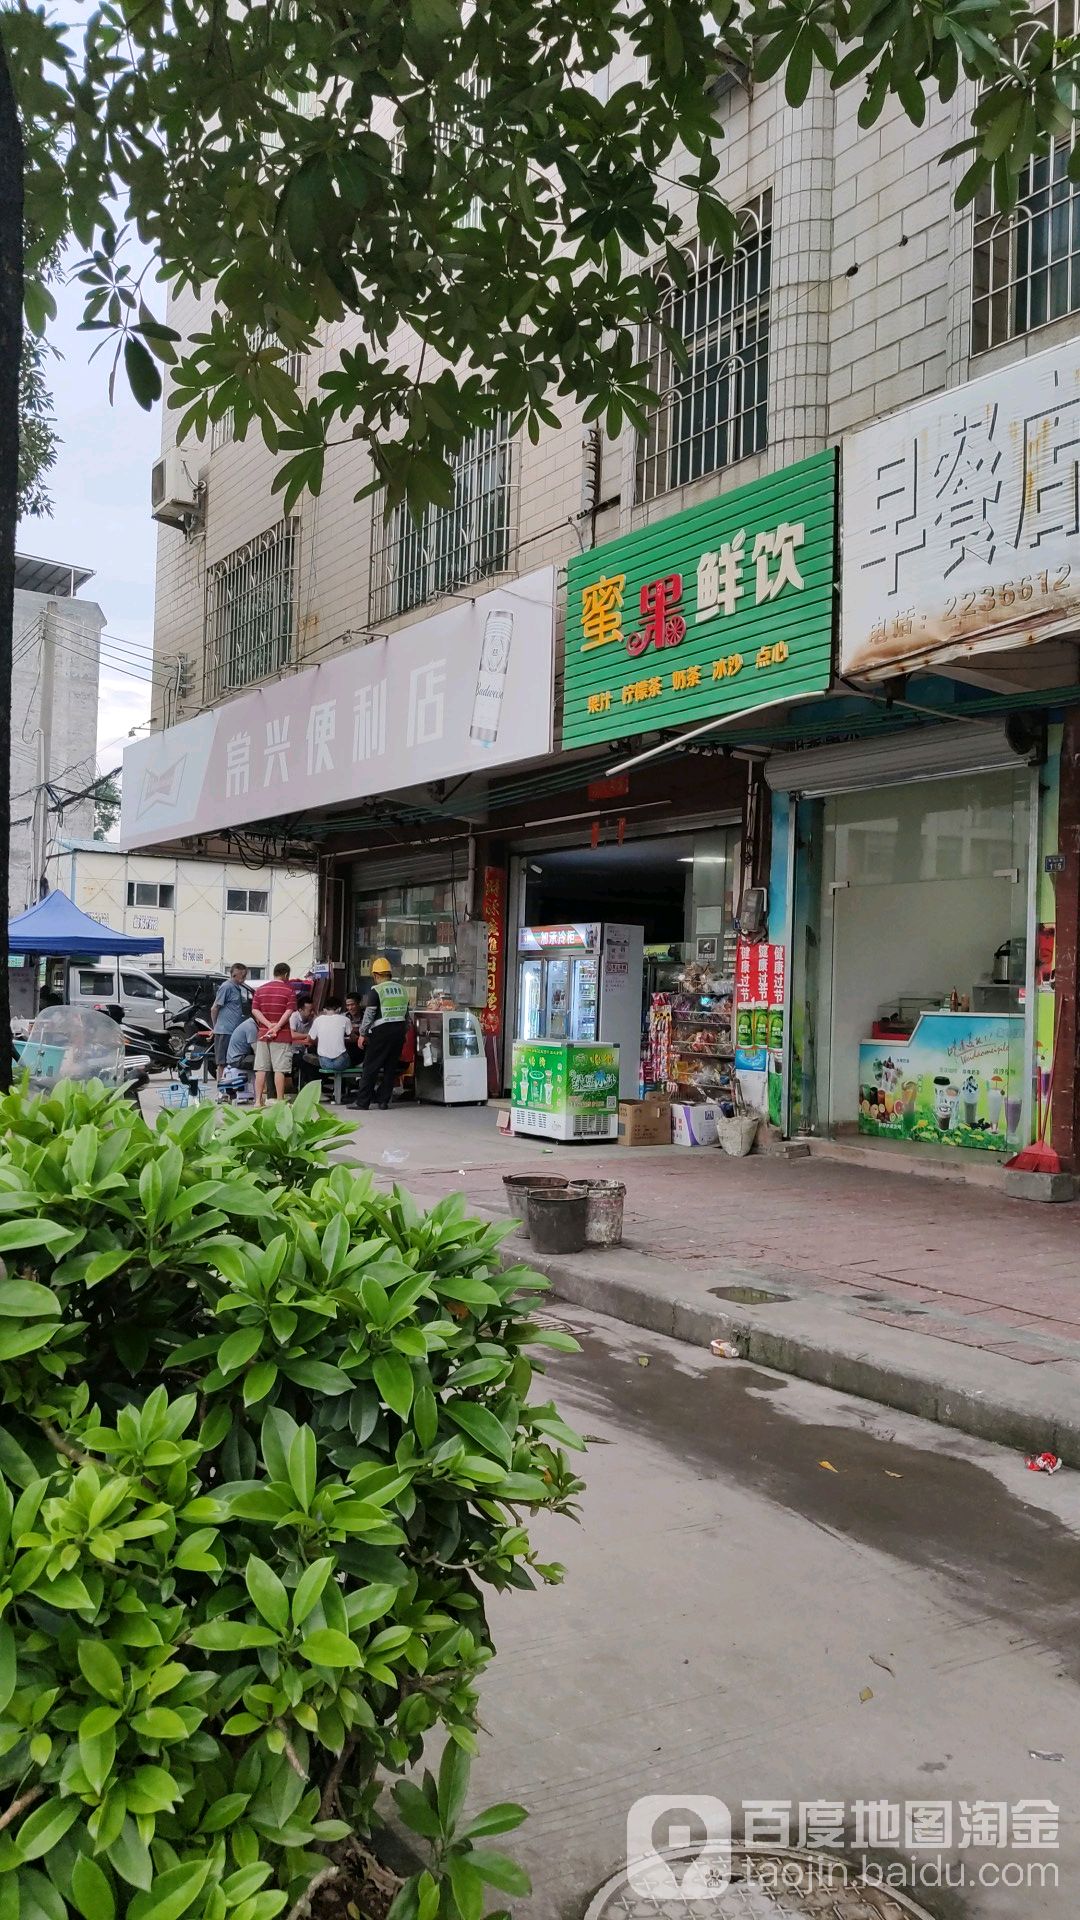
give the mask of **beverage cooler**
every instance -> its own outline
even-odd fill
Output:
[[[519,930],[516,1039],[525,1042],[560,1040],[577,1044],[606,1043],[620,1047],[620,1098],[636,1098],[639,1082],[643,981],[643,927],[611,923],[580,923],[562,926],[526,927]]]

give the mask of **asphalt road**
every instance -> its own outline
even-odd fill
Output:
[[[474,1803],[520,1798],[532,1811],[513,1848],[534,1876],[534,1898],[514,1908],[531,1920],[571,1920],[625,1856],[627,1809],[642,1794],[718,1796],[741,1832],[746,1801],[845,1802],[850,1842],[854,1802],[948,1803],[955,1836],[943,1871],[969,1875],[963,1891],[926,1886],[941,1847],[923,1848],[919,1906],[948,1920],[1031,1920],[1075,1914],[1080,1896],[1080,1475],[1030,1475],[1021,1458],[855,1399],[569,1310],[584,1352],[551,1362],[552,1386],[565,1417],[591,1437],[581,1526],[545,1519],[537,1540],[568,1569],[562,1587],[495,1598],[491,1611],[498,1653],[482,1692],[485,1738],[474,1772]],[[1061,1806],[1059,1848],[959,1849],[963,1802],[1056,1803]],[[1035,1885],[1007,1882],[1037,1859]]]

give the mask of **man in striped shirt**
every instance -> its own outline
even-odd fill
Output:
[[[258,984],[252,1000],[252,1014],[258,1026],[258,1038],[255,1051],[256,1086],[256,1105],[265,1107],[267,1074],[273,1072],[276,1098],[285,1099],[286,1083],[292,1060],[290,1017],[296,1010],[295,994],[289,982],[291,968],[287,962],[275,964],[271,980]]]

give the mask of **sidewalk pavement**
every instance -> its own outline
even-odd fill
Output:
[[[493,1109],[404,1107],[367,1116],[344,1153],[430,1202],[459,1189],[480,1214],[506,1216],[503,1174],[534,1171],[623,1180],[627,1187],[623,1247],[555,1259],[538,1257],[519,1233],[505,1243],[509,1259],[527,1259],[550,1278],[557,1297],[702,1347],[720,1336],[752,1360],[1029,1452],[1049,1449],[1080,1468],[1080,1208],[1010,1200],[989,1187],[934,1180],[821,1158],[727,1157],[715,1149],[551,1147],[498,1134]]]

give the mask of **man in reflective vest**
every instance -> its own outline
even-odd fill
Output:
[[[361,1110],[368,1110],[373,1102],[384,1112],[389,1107],[408,1026],[410,1007],[406,987],[392,977],[391,962],[381,955],[373,963],[371,989],[366,997],[359,1032],[363,1047],[363,1068],[354,1105]]]

